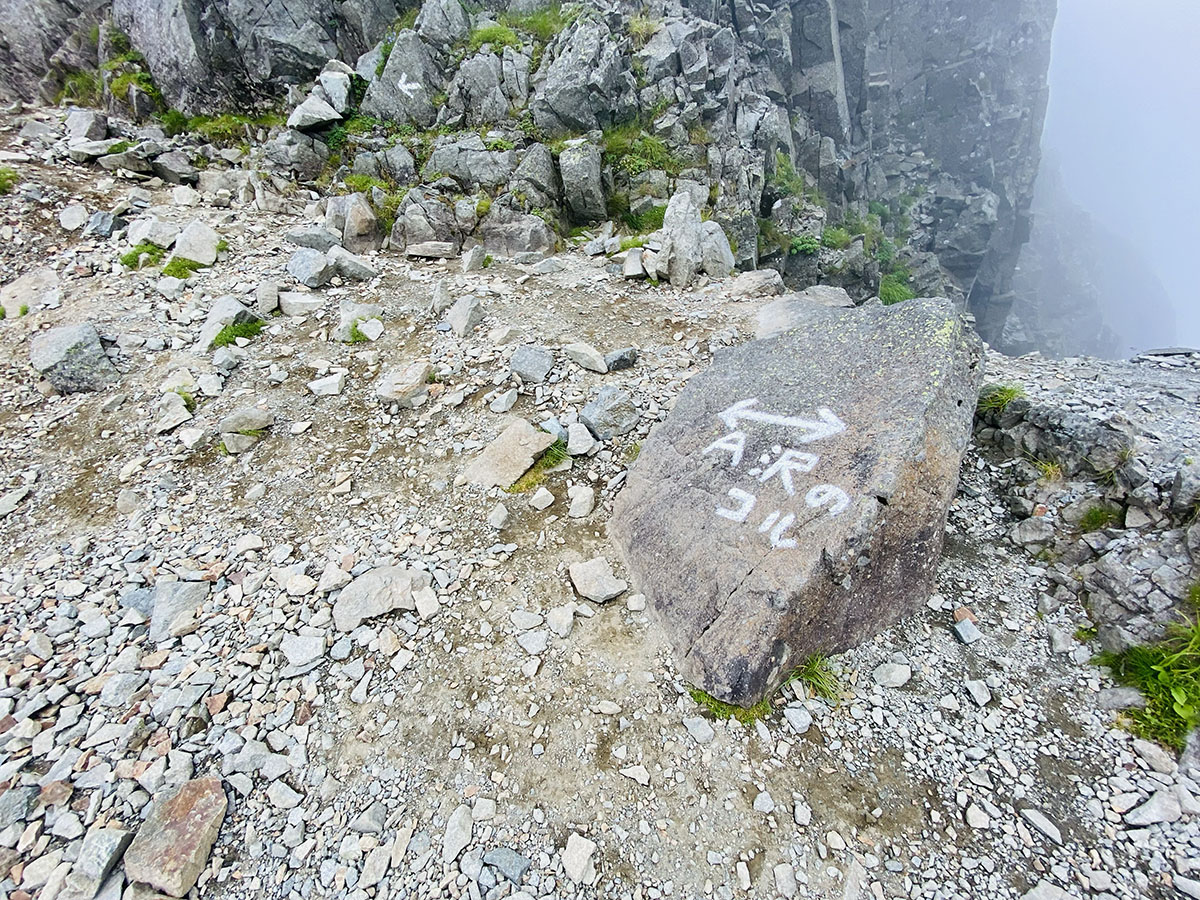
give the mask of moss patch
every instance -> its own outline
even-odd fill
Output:
[[[722,720],[731,718],[746,726],[751,726],[757,721],[766,719],[772,711],[770,700],[765,699],[751,707],[745,708],[724,702],[697,688],[692,688],[688,690],[692,698],[710,717]]]
[[[142,267],[142,256],[148,257],[146,265],[158,265],[165,255],[165,250],[147,241],[143,241],[119,258],[120,263],[127,268],[136,270]]]
[[[205,266],[198,262],[180,257],[173,257],[161,271],[164,276],[185,280],[197,271]]]
[[[219,348],[234,344],[238,338],[250,339],[261,333],[264,323],[260,320],[254,320],[249,322],[237,323],[232,323],[222,328],[215,337],[212,344],[212,348]]]

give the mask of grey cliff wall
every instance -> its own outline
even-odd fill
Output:
[[[462,133],[485,126],[506,130],[518,144],[592,133],[635,121],[666,146],[680,163],[671,171],[624,170],[605,154],[602,186],[608,201],[625,196],[636,216],[683,190],[692,194],[728,234],[738,268],[776,267],[794,288],[822,282],[844,287],[859,301],[883,292],[887,275],[904,282],[913,296],[947,296],[970,309],[985,340],[1002,347],[1019,248],[1026,240],[1048,90],[1046,81],[1057,0],[798,0],[783,4],[730,0],[586,0],[561,32],[542,42],[524,34],[519,47],[466,49],[468,35],[502,11],[537,9],[540,0],[494,0],[470,11],[456,0],[426,0],[412,31],[395,24],[412,0],[271,0],[112,0],[110,8],[75,0],[0,0],[0,12],[21,23],[0,42],[0,85],[11,95],[49,99],[67,72],[98,65],[86,34],[105,11],[141,53],[165,103],[188,114],[219,112],[271,98],[310,81],[331,58],[345,60],[370,82],[362,110],[384,120]],[[832,226],[846,226],[856,239],[833,253],[802,248]],[[292,147],[309,143],[320,125],[287,138]],[[527,215],[535,210],[503,203],[496,214]]]

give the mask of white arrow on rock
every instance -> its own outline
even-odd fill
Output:
[[[421,83],[415,80],[410,81],[407,73],[401,73],[397,86],[398,90],[404,94],[408,99],[412,100],[414,91],[421,87]]]
[[[755,398],[741,401],[720,413],[719,417],[730,430],[737,430],[741,421],[751,421],[791,428],[799,429],[805,432],[798,440],[802,443],[808,443],[832,436],[846,430],[846,426],[830,409],[822,407],[817,410],[818,420],[800,418],[772,414],[755,409],[759,401]]]

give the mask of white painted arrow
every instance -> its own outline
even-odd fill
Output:
[[[822,407],[817,410],[818,420],[800,418],[772,414],[755,409],[759,401],[755,398],[741,401],[720,413],[719,417],[730,430],[737,430],[741,421],[752,421],[798,429],[807,432],[798,439],[802,443],[808,443],[835,435],[845,430],[846,426],[830,409]]]
[[[397,86],[398,90],[404,94],[408,99],[412,100],[414,91],[421,87],[421,83],[415,80],[410,81],[407,73],[401,73]]]

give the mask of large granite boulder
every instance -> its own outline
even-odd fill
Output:
[[[679,288],[687,288],[702,270],[713,277],[723,278],[729,275],[734,265],[734,256],[721,226],[714,221],[703,222],[700,208],[689,192],[679,191],[671,198],[664,216],[662,249],[657,255],[657,274],[660,279],[669,279],[672,285]],[[567,178],[564,169],[564,185]]]
[[[332,198],[328,202],[324,228],[341,236],[341,243],[344,248],[354,254],[368,253],[380,249],[384,239],[384,232],[365,194],[360,192]]]
[[[553,61],[538,68],[536,79],[538,85],[530,107],[536,126],[547,134],[582,133],[607,125],[631,120],[637,111],[636,82],[623,56],[620,41],[602,21],[582,18],[576,24],[561,34],[550,44],[556,53]]]
[[[449,45],[469,35],[470,25],[467,14],[460,0],[428,0],[423,5],[415,23],[416,28],[422,38],[434,45]]]
[[[288,3],[255,4],[239,0],[113,0],[112,19],[144,56],[156,83],[170,105],[188,113],[225,111],[256,96],[274,92],[263,88],[302,83],[319,73],[330,59],[357,57],[382,37],[398,13],[394,0],[294,0]],[[97,6],[102,4],[72,0],[73,4]]]
[[[464,136],[451,138],[438,142],[422,172],[423,178],[430,180],[447,174],[465,188],[472,188],[479,185],[492,188],[507,184],[517,167],[516,153],[511,150],[490,150],[478,134],[472,133]]]
[[[649,435],[616,503],[610,530],[636,585],[655,606],[685,678],[722,700],[748,706],[769,693],[812,654],[844,651],[919,608],[929,595],[941,550],[944,524],[969,435],[981,374],[981,345],[948,300],[921,299],[893,306],[846,310],[811,304],[796,311],[796,327],[774,338],[748,343],[718,356],[709,370],[689,382],[668,418]]]

